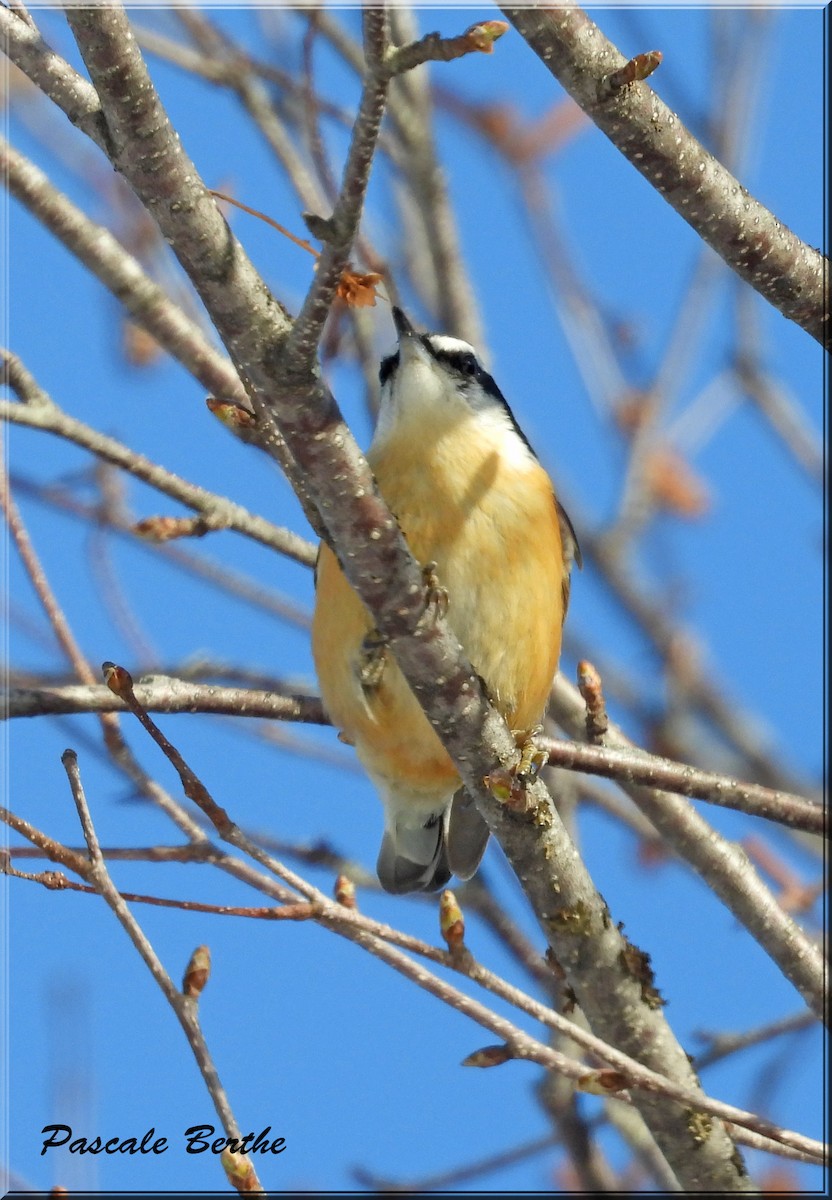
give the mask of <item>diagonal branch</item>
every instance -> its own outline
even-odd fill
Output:
[[[826,348],[830,347],[829,298],[825,257],[803,242],[752,196],[714,156],[700,144],[644,81],[620,88],[608,86],[627,59],[577,5],[557,7],[503,8],[504,13],[565,89],[631,163],[736,273],[788,318],[798,324]]]
[[[24,403],[0,401],[0,419],[49,432],[89,451],[101,459],[127,472],[152,487],[200,513],[206,520],[206,528],[234,530],[306,566],[314,564],[314,552],[306,541],[289,530],[279,527],[222,496],[190,483],[116,440],[96,430],[66,413],[39,387],[16,355],[0,348],[0,382],[6,378]]]
[[[195,998],[184,994],[176,988],[147,937],[110,877],[100,848],[81,779],[76,753],[72,750],[65,750],[62,759],[88,847],[89,859],[83,874],[107,903],[133,943],[181,1024],[218,1115],[229,1138],[241,1139],[240,1131],[201,1029]],[[257,1190],[261,1189],[255,1175]]]
[[[139,263],[104,226],[93,221],[53,184],[39,168],[0,137],[0,168],[11,192],[124,306],[134,320],[145,329],[213,395],[241,404],[247,403],[245,391],[230,361],[211,345],[204,333],[145,272]]]
[[[285,370],[293,376],[306,377],[313,369],[324,324],[345,268],[357,233],[385,106],[390,77],[383,65],[388,39],[388,16],[382,7],[364,9],[365,44],[368,52],[367,73],[352,134],[339,197],[329,220],[316,222],[315,233],[325,238],[325,244],[318,261],[315,279],[308,292],[284,350]]]

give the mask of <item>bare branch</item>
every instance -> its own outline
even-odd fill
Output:
[[[504,6],[502,10],[564,88],[637,169],[740,277],[826,348],[830,346],[829,301],[823,255],[799,239],[759,202],[701,145],[643,81],[604,96],[604,83],[628,61],[579,7],[572,6],[522,9]]]
[[[754,869],[743,851],[717,834],[682,797],[633,784],[623,784],[627,793],[681,857],[696,870],[766,951],[820,1019],[825,1019],[825,966],[820,950],[784,911]],[[558,722],[576,737],[585,737],[585,707],[579,694],[562,676],[557,677],[553,691],[553,705]],[[608,746],[632,749],[629,739],[611,723],[607,736]]]
[[[298,377],[305,379],[311,371],[324,324],[344,272],[358,228],[386,101],[389,77],[382,69],[388,40],[387,15],[384,7],[364,9],[365,42],[369,53],[366,78],[354,126],[339,197],[332,214],[325,224],[319,222],[316,232],[327,239],[317,265],[315,277],[284,349],[283,368],[289,378]]]
[[[326,723],[320,701],[316,697],[300,695],[285,695],[248,689],[189,683],[170,676],[153,675],[143,677],[136,685],[136,694],[143,708],[158,713],[203,713],[319,724]],[[124,712],[125,704],[104,685],[86,686],[67,685],[56,687],[12,687],[4,696],[8,717],[27,717],[75,713]]]
[[[128,935],[175,1013],[184,1031],[209,1093],[228,1137],[239,1140],[241,1135],[200,1026],[197,1005],[194,999],[183,995],[174,985],[143,931],[133,916],[111,879],[102,856],[84,792],[75,752],[67,749],[62,758],[90,853],[90,865],[86,876],[105,900]]]
[[[9,382],[25,404],[21,405],[0,401],[0,419],[50,432],[88,450],[103,460],[118,467],[174,499],[199,512],[208,519],[212,530],[232,529],[307,566],[314,565],[315,549],[308,542],[289,531],[281,528],[225,498],[188,482],[114,439],[95,430],[65,413],[36,383],[17,357],[0,348],[0,360]]]
[[[209,343],[203,331],[147,275],[137,260],[129,254],[105,227],[94,222],[53,185],[42,171],[0,137],[0,163],[12,194],[84,264],[124,306],[134,320],[144,328],[212,394],[244,405],[248,404],[246,393],[232,364]]]
[[[541,740],[541,744],[548,752],[551,765],[602,775],[624,784],[640,784],[739,810],[789,827],[826,835],[826,815],[823,807],[796,795],[742,782],[649,754],[642,750],[581,745],[575,742]]]

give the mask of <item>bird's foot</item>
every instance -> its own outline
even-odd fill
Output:
[[[521,755],[520,759],[514,771],[515,778],[524,785],[532,783],[548,760],[548,753],[540,744],[537,739],[543,731],[543,725],[538,725],[529,730],[514,732],[515,740]]]
[[[359,648],[357,671],[360,684],[365,691],[372,691],[378,688],[382,680],[387,659],[387,640],[376,629],[372,629],[366,634]]]
[[[437,572],[437,563],[432,561],[423,566],[422,573],[426,590],[425,597],[425,611],[419,624],[434,623],[446,615],[449,607],[449,595],[447,589],[440,584]]]

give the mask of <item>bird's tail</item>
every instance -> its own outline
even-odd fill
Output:
[[[488,827],[463,788],[452,797],[430,813],[410,798],[388,796],[385,807],[387,823],[377,863],[378,879],[386,891],[397,894],[419,891],[434,891],[445,885],[453,874],[466,881],[476,871],[485,849],[489,834]]]

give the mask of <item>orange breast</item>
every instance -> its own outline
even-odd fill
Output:
[[[439,581],[450,593],[447,618],[477,672],[484,678],[494,702],[514,730],[528,729],[540,720],[557,665],[561,644],[563,557],[552,486],[544,470],[530,459],[528,465],[501,454],[499,442],[477,445],[475,425],[463,436],[440,440],[426,451],[408,439],[388,443],[369,457],[385,499],[396,515],[415,557],[422,563],[436,562]],[[345,732],[372,775],[425,790],[452,789],[459,776],[390,654],[380,686],[365,695],[356,674],[360,644],[371,626],[370,617],[346,581],[331,550],[322,545],[312,635],[313,652],[324,705],[334,724]]]

